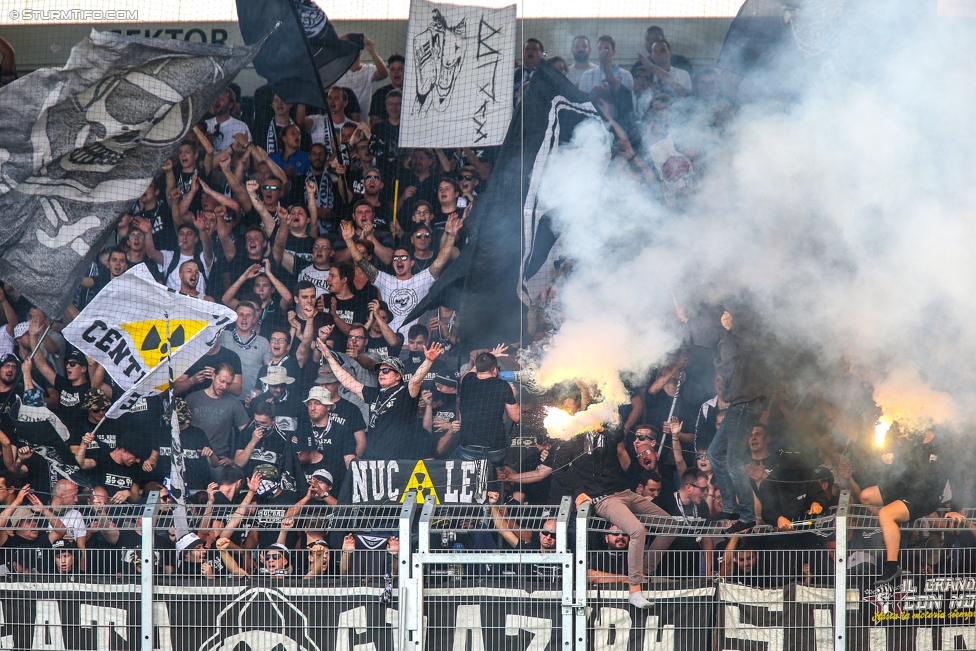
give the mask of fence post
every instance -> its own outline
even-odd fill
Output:
[[[140,515],[141,523],[141,555],[140,559],[141,581],[140,607],[141,639],[140,650],[145,651],[153,651],[154,633],[153,609],[154,573],[155,568],[154,557],[154,518],[159,500],[159,491],[153,491],[148,494],[147,501]]]
[[[587,625],[587,563],[588,523],[592,502],[586,501],[577,512],[576,525],[575,578],[575,647],[576,651],[587,651],[588,636]]]
[[[572,650],[574,630],[574,572],[575,558],[568,555],[568,523],[572,510],[571,497],[563,495],[557,515],[556,542],[556,552],[569,559],[562,562],[562,602],[561,606],[562,620],[562,648],[567,651]]]
[[[834,651],[845,651],[847,647],[846,636],[847,572],[847,557],[848,509],[850,501],[850,490],[843,490],[840,495],[838,505],[835,514],[835,533],[836,545],[835,560]]]
[[[411,490],[405,497],[399,517],[399,556],[398,579],[399,585],[398,596],[399,610],[398,621],[399,649],[407,650],[407,638],[408,622],[413,621],[413,609],[415,601],[420,598],[416,593],[415,587],[411,581],[411,567],[413,550],[411,536],[412,521],[416,510],[416,491]]]

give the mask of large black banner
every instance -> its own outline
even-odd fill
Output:
[[[154,650],[176,651],[398,651],[398,627],[402,610],[395,590],[390,604],[382,604],[383,579],[327,577],[314,580],[257,577],[246,581],[162,578],[174,584],[156,586],[154,601]],[[588,588],[586,623],[587,648],[593,651],[670,651],[744,649],[823,651],[834,648],[833,588],[794,584],[770,590],[702,580],[672,583],[644,592],[653,605],[643,611],[628,605],[626,590]],[[557,651],[562,648],[561,589],[552,581],[525,579],[426,585],[423,597],[425,651]],[[0,650],[140,649],[140,585],[31,581],[7,576],[0,594]],[[934,577],[917,586],[902,583],[905,592],[880,594],[848,589],[846,649],[865,651],[929,651],[976,648],[976,578]]]

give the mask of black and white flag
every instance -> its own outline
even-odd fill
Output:
[[[515,71],[512,64],[516,55],[516,5],[498,8],[431,3],[426,0],[412,0],[409,21],[399,147],[481,147],[499,145],[503,142],[512,116]]]
[[[459,304],[450,306],[459,310],[463,341],[473,348],[489,345],[493,341],[517,341],[520,337],[522,301],[528,301],[528,281],[544,264],[557,237],[542,188],[559,148],[569,143],[576,127],[585,120],[601,120],[600,115],[582,92],[549,64],[541,63],[523,93],[520,111],[515,113],[492,173],[492,188],[477,201],[468,222],[471,232],[467,244],[456,261],[446,268],[425,297],[405,320],[411,320],[438,305],[458,287],[463,287]]]
[[[48,315],[61,316],[105,238],[126,209],[143,193],[157,171],[200,119],[226,85],[253,58],[258,46],[216,46],[175,40],[128,37],[95,31],[73,48],[65,67],[40,69],[0,89],[0,247],[0,275]]]
[[[267,80],[272,90],[286,103],[300,103],[326,109],[323,89],[333,85],[353,64],[361,49],[354,41],[339,39],[334,27],[322,9],[311,0],[237,0],[239,24],[245,43],[258,43],[271,28],[275,28],[254,61],[255,71]]]

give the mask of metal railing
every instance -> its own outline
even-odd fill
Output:
[[[573,515],[569,497],[557,506],[419,504],[412,492],[397,506],[188,507],[188,527],[201,538],[198,550],[177,541],[173,503],[160,503],[154,494],[141,506],[106,505],[55,511],[59,517],[87,526],[87,546],[77,550],[71,543],[37,544],[24,541],[31,526],[45,539],[56,539],[39,516],[22,513],[0,531],[16,538],[0,547],[0,649],[138,649],[166,651],[316,650],[477,651],[500,648],[524,651],[589,650],[633,651],[754,649],[867,650],[976,648],[976,542],[972,525],[950,529],[947,519],[919,520],[903,526],[902,579],[895,584],[874,584],[885,553],[875,510],[840,499],[840,505],[799,532],[756,531],[731,537],[713,523],[646,517],[648,536],[666,535],[676,539],[655,568],[649,560],[641,592],[652,604],[641,610],[629,605],[625,540],[585,504]]]

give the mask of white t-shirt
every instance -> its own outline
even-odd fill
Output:
[[[668,72],[671,76],[675,78],[682,87],[689,93],[692,91],[692,82],[689,73],[683,69],[677,68],[672,66]],[[679,97],[678,93],[671,87],[671,85],[660,80],[659,82],[662,92],[666,92],[675,98]]]
[[[253,139],[246,123],[230,116],[226,121],[220,123],[220,133],[215,136],[213,143],[215,153],[219,153],[233,144],[235,134],[242,132],[250,143]],[[208,134],[215,134],[217,122],[216,118],[211,118],[206,121]]]
[[[351,89],[355,94],[364,115],[369,111],[372,91],[372,85],[376,68],[374,64],[364,65],[357,71],[348,70],[336,83],[336,85]]]
[[[580,83],[582,75],[587,71],[597,67],[597,65],[591,62],[587,62],[587,68],[583,69],[577,68],[575,64],[570,65],[567,74],[567,76],[578,88]]]
[[[181,281],[179,275],[179,268],[182,263],[188,260],[194,260],[193,256],[187,256],[180,253],[180,259],[166,279],[166,286],[171,289],[178,292],[181,287]],[[159,252],[163,255],[163,263],[158,265],[160,272],[164,274],[169,267],[174,255],[173,251],[164,250]],[[205,269],[201,269],[196,289],[204,295],[206,292],[206,276],[209,274],[210,266]]]
[[[76,509],[72,508],[61,514],[59,518],[66,528],[66,536],[71,538],[76,541],[81,538],[83,538],[87,535],[87,531],[85,521],[80,512]],[[54,530],[49,525],[48,530]]]
[[[312,115],[307,117],[312,121],[312,128],[310,134],[312,144],[323,144],[326,148],[327,152],[331,155],[331,144],[328,137],[328,133],[326,125],[326,120],[329,116],[321,115]],[[339,139],[341,135],[341,128],[347,124],[350,124],[356,127],[356,123],[350,120],[347,120],[339,124],[333,122],[333,126],[336,138]]]
[[[589,95],[595,87],[607,87],[606,79],[603,68],[596,66],[584,72],[581,77],[579,85],[580,90]],[[620,81],[622,85],[633,91],[633,79],[630,72],[615,64],[614,69],[614,76]]]
[[[414,274],[409,280],[400,280],[390,274],[380,271],[373,284],[379,289],[384,300],[389,306],[393,316],[390,326],[394,332],[407,331],[417,320],[404,324],[405,319],[426,295],[435,281],[428,268],[418,274]]]
[[[10,335],[5,326],[0,326],[0,357],[7,354],[14,352],[15,343],[14,338]]]
[[[299,274],[298,281],[306,280],[310,282],[315,286],[316,292],[316,299],[323,295],[330,294],[327,283],[327,278],[329,274],[329,269],[321,270],[316,269],[313,265],[307,265]]]

